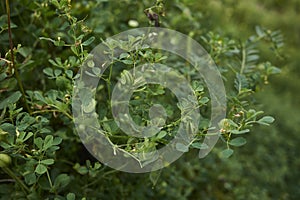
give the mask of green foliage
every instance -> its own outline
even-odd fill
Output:
[[[285,59],[282,55],[283,39],[281,32],[263,28],[254,23],[251,32],[237,38],[232,24],[225,26],[219,21],[217,30],[211,30],[211,24],[218,16],[222,5],[226,6],[225,15],[236,15],[234,9],[245,4],[233,1],[205,1],[201,4],[197,1],[183,1],[165,2],[158,0],[156,2],[123,0],[119,1],[99,0],[95,1],[79,1],[59,0],[35,1],[10,1],[12,39],[8,33],[8,22],[6,14],[0,16],[1,67],[0,74],[0,168],[0,199],[145,199],[149,198],[180,199],[272,199],[272,194],[265,189],[261,190],[249,174],[243,179],[244,171],[243,166],[250,171],[254,165],[247,163],[247,158],[242,156],[255,152],[250,150],[253,146],[253,138],[267,138],[256,131],[249,138],[248,133],[253,132],[253,125],[271,125],[275,119],[267,115],[256,105],[255,94],[260,92],[269,81],[269,76],[282,72],[273,63],[280,63]],[[161,114],[168,117],[162,131],[150,138],[138,138],[127,135],[120,130],[112,117],[109,102],[112,88],[120,79],[120,83],[133,83],[133,78],[128,71],[138,64],[149,63],[162,63],[170,65],[190,81],[196,95],[202,117],[198,132],[192,143],[188,144],[176,143],[176,150],[187,153],[173,167],[141,175],[121,173],[95,161],[83,147],[79,138],[74,131],[71,104],[74,80],[81,65],[88,57],[88,52],[104,38],[136,26],[146,26],[150,24],[175,29],[189,35],[201,43],[216,62],[225,82],[227,93],[227,118],[220,121],[221,133],[221,141],[209,156],[200,162],[195,151],[209,147],[202,141],[209,129],[210,100],[208,90],[204,83],[192,80],[197,76],[196,70],[176,56],[148,48],[125,52],[118,57],[111,55],[113,62],[98,84],[96,101],[88,92],[80,95],[87,97],[83,110],[88,113],[96,103],[100,123],[108,139],[117,146],[127,152],[147,152],[165,145],[174,137],[180,123],[180,105],[169,90],[159,85],[149,85],[135,89],[130,101],[130,113],[135,122],[142,126],[152,123],[149,119],[151,109],[159,102],[167,111]],[[139,44],[139,39],[129,35],[129,42],[114,40],[104,41],[109,48],[129,49],[134,44]],[[93,62],[86,62],[91,69],[90,77],[98,77],[100,72]],[[7,13],[4,0],[1,4],[1,13]],[[283,178],[282,169],[271,168]],[[262,46],[270,48],[268,52],[261,51]],[[9,40],[15,45],[13,49],[9,49]],[[261,146],[258,152],[267,153]],[[287,198],[283,192],[280,198]],[[252,171],[257,176],[261,175],[256,171]],[[276,162],[268,160],[272,165]],[[247,188],[251,185],[252,192]],[[155,123],[161,123],[159,118]],[[270,135],[275,140],[277,136]],[[284,154],[279,151],[278,156]]]

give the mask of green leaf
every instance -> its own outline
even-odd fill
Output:
[[[94,61],[92,60],[88,60],[86,63],[88,67],[93,68],[95,65]]]
[[[264,125],[269,125],[275,121],[275,119],[273,117],[269,116],[264,116],[264,117],[258,120],[257,123]]]
[[[46,166],[42,164],[38,164],[35,170],[36,173],[41,175],[44,174],[47,170]]]
[[[224,119],[220,121],[218,125],[219,125],[220,128],[222,128],[226,129],[228,126],[238,128],[239,127],[238,124],[237,124],[233,121],[230,119]]]
[[[220,157],[221,158],[228,158],[233,154],[234,150],[230,149],[227,149],[223,150],[222,153],[221,151],[219,155]]]
[[[29,139],[29,138],[33,136],[33,133],[32,132],[28,132],[27,135],[25,132],[21,132],[22,136],[22,138],[16,138],[21,140],[20,141],[20,142],[24,142]]]
[[[188,152],[189,151],[189,147],[181,143],[176,143],[176,149],[181,152]]]
[[[129,65],[133,64],[133,61],[131,60],[125,59],[127,60],[121,60],[124,64]]]
[[[35,184],[37,180],[36,177],[35,173],[28,173],[30,174],[26,174],[24,177],[25,179],[25,183],[29,185]]]
[[[73,77],[73,71],[71,70],[66,70],[65,72],[68,78],[72,79]]]
[[[44,141],[43,150],[47,150],[48,148],[52,146],[53,140],[53,136],[51,135],[47,135]]]
[[[78,163],[76,163],[73,168],[80,174],[83,175],[87,174],[89,171],[86,166],[82,166]]]
[[[194,81],[192,84],[192,86],[195,92],[202,92],[204,89],[203,85],[198,81]]]
[[[67,174],[61,174],[57,176],[55,180],[53,185],[54,189],[58,189],[59,188],[61,189],[65,187],[70,183],[71,179]]]
[[[83,106],[83,111],[86,113],[90,113],[95,110],[96,103],[97,102],[93,99],[92,98],[88,104]]]
[[[39,138],[35,138],[34,143],[39,149],[42,149],[43,142],[42,138],[38,137]]]
[[[63,71],[59,69],[55,69],[54,72],[55,77],[58,77],[62,72]]]
[[[72,52],[77,56],[79,55],[77,47],[74,45],[72,45],[71,48]]]
[[[0,143],[2,140],[6,140],[5,139],[8,134],[9,133],[1,129],[1,126],[0,128]]]
[[[234,85],[236,89],[238,92],[238,94],[241,94],[243,90],[243,89],[247,89],[249,87],[249,83],[248,80],[244,74],[241,74],[237,73],[236,75],[236,79],[234,81]]]
[[[246,117],[247,116],[246,122],[247,121],[248,122],[249,121],[256,118],[257,116],[264,113],[263,111],[257,111],[253,109],[250,109],[247,113]]]
[[[94,165],[94,169],[99,169],[102,165],[98,162],[97,161]]]
[[[121,53],[119,57],[119,59],[127,58],[131,56],[127,53]]]
[[[200,104],[205,104],[209,102],[209,98],[207,97],[202,97],[199,101]]]
[[[2,123],[4,124],[0,124],[0,127],[2,130],[7,132],[13,134],[15,133],[16,129],[14,125],[9,123]]]
[[[46,103],[46,99],[44,98],[40,92],[36,91],[34,91],[34,95],[36,99],[43,102],[44,103]]]
[[[164,138],[167,134],[167,132],[165,131],[160,131],[157,136],[158,139],[160,139]]]
[[[1,100],[0,105],[0,109],[3,109],[9,105],[12,104],[16,103],[21,97],[22,95],[20,91],[17,91],[15,92],[5,99],[3,100]]]
[[[238,147],[243,145],[247,143],[245,142],[247,142],[245,138],[241,137],[239,137],[232,139],[229,143],[230,145]]]
[[[31,52],[32,52],[32,48],[26,47],[20,47],[18,50],[18,51],[24,58],[28,57]]]
[[[23,131],[25,130],[35,122],[35,118],[31,117],[28,113],[21,113],[19,114],[18,114],[16,122],[17,128],[19,131]]]
[[[50,133],[52,133],[50,132],[52,131],[47,128],[42,128],[41,130],[40,128],[40,133],[46,133],[44,134]]]
[[[57,41],[55,41],[53,42],[55,46],[64,46],[65,44],[65,42],[61,40]]]
[[[61,66],[57,63],[55,63],[57,62],[51,59],[47,60],[54,66],[59,67]],[[61,63],[60,62],[60,64],[61,64]]]
[[[250,130],[249,129],[246,129],[242,130],[231,130],[230,132],[233,134],[244,134],[250,132]]]
[[[57,78],[55,82],[58,88],[62,90],[66,90],[70,84],[69,78],[68,80],[65,76],[61,76],[57,77]]]
[[[39,162],[45,165],[50,165],[54,164],[54,159],[46,159]]]
[[[93,37],[91,37],[87,40],[82,43],[83,46],[87,46],[91,44],[95,39],[94,35]]]
[[[196,143],[192,143],[191,146],[197,149],[205,149],[209,148],[207,144],[198,142],[194,142]]]
[[[255,28],[256,32],[259,37],[264,37],[265,35],[265,34],[261,27],[260,26],[256,26]]]
[[[68,193],[66,197],[67,199],[68,200],[75,200],[76,197],[74,193]]]
[[[158,181],[161,174],[162,169],[158,169],[160,170],[151,171],[150,176],[149,174],[150,181],[151,181],[153,186],[155,186],[157,184],[157,180]]]
[[[58,137],[55,137],[52,143],[52,145],[58,145],[62,142],[62,138]]]
[[[0,76],[0,81],[3,81],[7,76],[7,74],[5,73],[1,73]]]
[[[92,68],[93,73],[97,76],[99,76],[101,72],[101,69],[97,67],[93,67],[95,68]]]
[[[276,74],[281,73],[281,69],[278,68],[274,66],[272,66],[268,68],[267,71],[268,74]]]

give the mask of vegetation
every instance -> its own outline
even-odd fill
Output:
[[[111,0],[77,1],[64,0],[12,1],[1,1],[0,32],[0,67],[0,199],[159,199],[298,199],[300,195],[297,187],[299,175],[297,171],[300,161],[297,157],[299,121],[298,87],[299,83],[297,66],[300,61],[297,55],[300,42],[299,34],[300,28],[298,23],[300,4],[297,0],[286,3],[280,0],[255,1],[213,0],[135,1],[125,0],[115,1]],[[134,43],[138,43],[139,38],[129,37],[129,41],[104,41],[108,37],[135,27],[159,26],[179,31],[193,38],[203,46],[214,60],[223,78],[227,94],[227,116],[219,124],[221,131],[220,140],[210,154],[203,159],[197,157],[198,150],[206,147],[203,139],[210,127],[209,120],[211,101],[207,87],[204,82],[194,81],[198,74],[187,62],[171,54],[149,48],[145,48],[127,52],[118,56],[111,55],[113,61],[104,74],[97,88],[97,110],[99,122],[104,131],[105,137],[123,151],[130,153],[135,151],[148,152],[166,145],[176,135],[180,122],[180,105],[169,89],[155,84],[137,88],[131,98],[129,111],[135,122],[142,126],[152,123],[148,116],[157,102],[165,107],[167,119],[165,124],[159,133],[150,138],[139,138],[127,135],[117,126],[112,115],[110,103],[112,89],[119,82],[132,81],[129,72],[136,64],[151,63],[162,63],[172,67],[191,83],[196,96],[202,118],[195,137],[190,144],[176,144],[176,151],[185,152],[181,158],[164,169],[143,174],[130,174],[110,168],[99,162],[86,150],[74,128],[72,109],[73,86],[78,72],[84,64],[91,65],[92,77],[100,74],[89,60],[88,53],[103,40],[108,47],[126,49]],[[84,112],[94,105],[90,98],[85,104]]]

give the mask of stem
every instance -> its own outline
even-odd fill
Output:
[[[21,187],[25,194],[26,193],[27,193],[31,190],[22,182],[23,181],[19,179],[9,168],[5,167],[1,169],[5,170],[3,171],[6,173],[18,183]]]
[[[57,109],[58,111],[59,112],[60,112],[66,115],[69,119],[73,120],[73,118],[70,114],[65,111],[61,109],[57,106],[53,104],[48,104],[48,105],[53,107]]]
[[[102,177],[100,177],[91,182],[84,186],[83,185],[83,189],[89,188],[91,186],[97,183],[102,180],[103,180],[103,177],[112,173],[118,172],[118,170],[113,170],[103,173]],[[103,169],[98,172],[103,171],[104,167]]]
[[[107,82],[108,100],[108,104],[110,104],[111,96],[111,80],[112,76],[113,64],[114,60],[113,62],[114,55],[114,51],[112,48],[112,60],[109,67],[110,68],[108,79],[106,80]]]
[[[240,74],[243,74],[244,72],[245,67],[246,63],[246,50],[244,45],[242,43],[242,61],[241,65]]]
[[[51,188],[53,188],[53,185],[49,174],[48,169],[46,172],[49,183]]]
[[[12,68],[14,68],[14,58],[13,49],[12,36],[10,22],[10,11],[9,0],[6,0],[6,8],[8,20],[8,29],[9,39],[10,47],[11,57],[12,61],[9,68],[9,73],[12,74]]]
[[[112,63],[110,66],[109,76],[107,80],[107,84],[108,90],[107,88],[108,92],[108,103],[110,101],[111,97],[111,84],[112,70]]]
[[[2,179],[1,178],[0,183],[9,182],[15,182],[15,180],[13,179]]]
[[[70,114],[66,112],[61,112],[64,114],[71,120],[73,120],[73,118]]]
[[[50,112],[57,112],[62,113],[67,116],[70,120],[73,120],[73,118],[70,114],[65,111],[63,111],[56,109],[58,110],[52,109],[50,110],[41,110],[32,112],[31,114],[45,113]],[[53,107],[58,108],[56,106],[52,105]]]
[[[21,91],[23,100],[25,104],[25,106],[28,112],[31,114],[31,111],[27,103],[26,98],[26,97],[23,85],[21,80],[17,69],[14,60],[13,44],[12,39],[11,25],[10,20],[10,11],[9,0],[6,0],[6,8],[8,20],[8,31],[10,47],[11,59],[11,64],[9,69],[9,73],[12,74],[12,70],[14,69],[14,73],[18,83],[20,90]]]
[[[0,60],[2,60],[9,64],[9,67],[11,65],[11,61],[7,60],[4,58],[0,58]]]

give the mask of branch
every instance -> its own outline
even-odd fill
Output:
[[[28,112],[31,113],[31,111],[27,103],[26,98],[26,97],[23,85],[21,80],[17,69],[15,64],[14,57],[13,47],[12,36],[11,28],[10,15],[10,11],[9,0],[6,0],[6,8],[8,20],[8,31],[10,47],[11,58],[11,62],[9,66],[9,73],[12,74],[12,70],[14,70],[14,73],[18,83],[20,90],[21,91],[23,100],[25,104],[25,106]]]

